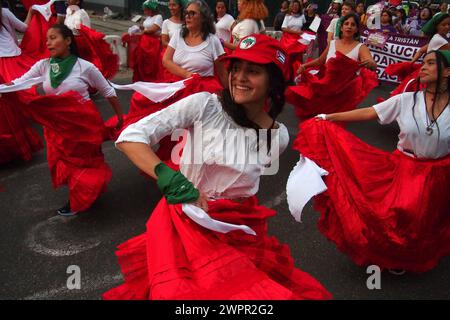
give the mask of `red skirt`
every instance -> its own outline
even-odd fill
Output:
[[[423,160],[409,157],[399,151],[385,152],[368,145],[337,125],[326,121],[310,120],[301,124],[299,134],[294,143],[294,148],[329,172],[325,179],[328,190],[315,198],[315,207],[321,214],[319,229],[330,240],[336,243],[338,249],[350,256],[356,264],[363,266],[373,264],[386,268],[404,269],[414,272],[424,272],[434,267],[441,257],[450,254],[450,198],[447,193],[450,188],[450,156],[434,160]]]
[[[133,35],[129,37],[129,42],[131,43],[133,38],[139,37],[139,43],[134,50],[129,50],[128,53],[133,56],[129,58],[132,62],[133,74],[133,82],[141,81],[150,82],[156,82],[159,78],[162,66],[161,57],[161,42],[159,37],[144,34],[142,35]]]
[[[55,188],[65,185],[69,187],[69,193],[71,209],[75,211],[86,211],[105,189],[112,175],[109,166],[105,163],[103,154],[101,149],[105,128],[100,114],[92,101],[82,101],[80,96],[72,91],[58,96],[53,95],[31,98],[26,108],[27,113],[37,122],[44,127],[44,132],[47,143],[47,157],[53,184]]]
[[[11,99],[11,94],[3,94],[0,98],[0,164],[6,163],[15,159],[20,158],[27,161],[32,159],[32,153],[36,152],[43,148],[43,144],[37,132],[33,129],[29,120],[23,111],[23,105],[27,103],[25,99],[19,100]],[[9,82],[19,77],[29,70],[36,61],[24,53],[20,56],[16,57],[6,57],[0,58],[0,82],[5,83]]]
[[[287,54],[287,65],[292,67],[288,70],[287,79],[292,79],[296,72],[295,66],[298,70],[298,63],[294,63],[299,59],[301,63],[301,55],[307,51],[308,45],[303,44],[299,42],[300,36],[293,34],[284,32],[280,40],[280,44],[282,45],[285,50]]]
[[[370,91],[378,85],[378,79],[376,73],[365,68],[360,68],[358,62],[353,60],[337,51],[336,58],[329,59],[325,66],[326,70],[323,77],[319,78],[307,72],[302,73],[302,82],[295,86],[288,87],[286,91],[286,101],[295,106],[295,112],[300,120],[306,119],[322,113],[326,114],[347,111],[355,109],[366,97]],[[357,73],[359,69],[360,74]]]
[[[50,57],[50,53],[47,48],[46,43],[47,31],[52,25],[56,23],[56,17],[52,16],[48,23],[41,14],[37,13],[33,15],[30,21],[27,29],[24,35],[20,45],[23,53],[27,54],[35,59],[35,61],[46,58]]]
[[[390,95],[391,97],[398,94],[405,92],[410,92],[414,91],[418,88],[417,85],[417,81],[413,81],[418,79],[419,73],[422,64],[407,62],[400,62],[402,63],[397,63],[389,65],[385,70],[386,74],[390,76],[397,76],[401,83],[392,91]],[[419,88],[423,90],[423,85]]]
[[[103,294],[103,299],[136,299],[140,300],[155,299],[187,300],[196,299],[208,300],[249,299],[330,299],[331,295],[320,283],[308,274],[296,268],[288,246],[280,243],[276,238],[267,236],[267,219],[276,214],[273,210],[259,205],[254,197],[241,204],[228,200],[221,200],[209,203],[209,214],[215,219],[237,224],[245,224],[257,232],[257,236],[248,235],[241,231],[234,231],[224,234],[208,230],[196,224],[182,212],[181,205],[169,205],[163,198],[154,210],[147,224],[147,232],[119,245],[117,253],[125,280],[124,284]]]
[[[98,68],[105,78],[112,79],[118,71],[119,67],[119,58],[117,54],[113,53],[111,47],[104,39],[105,35],[83,25],[82,24],[79,30],[79,35],[75,37],[80,57],[94,64]]]

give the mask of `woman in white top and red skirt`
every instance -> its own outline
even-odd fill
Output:
[[[165,101],[157,103],[151,101],[140,93],[134,93],[131,100],[129,113],[124,117],[124,128],[142,118],[158,111],[183,98],[195,93],[205,91],[213,93],[222,89],[221,82],[226,84],[226,71],[219,59],[225,53],[219,39],[214,33],[214,24],[207,4],[201,0],[190,1],[186,9],[185,21],[180,32],[174,34],[170,41],[163,59],[163,64],[170,74],[170,78],[163,80],[168,83],[190,78],[186,83],[186,87]],[[161,142],[158,154],[163,160],[169,160],[174,143],[168,137]]]
[[[0,98],[0,165],[18,158],[25,160],[30,160],[33,153],[43,148],[42,142],[39,136],[34,129],[21,108],[7,99],[7,94]],[[0,84],[7,83],[23,74],[36,62],[34,58],[19,48],[15,31],[25,32],[27,28],[27,24],[31,17],[32,11],[30,11],[25,23],[16,18],[9,9],[3,8],[3,1],[0,2]]]
[[[444,13],[437,13],[430,21],[426,23],[422,29],[423,32],[431,38],[428,44],[420,48],[414,56],[411,62],[402,62],[389,65],[385,70],[386,73],[391,76],[397,76],[399,81],[401,82],[396,89],[391,92],[391,96],[407,91],[414,91],[417,83],[418,83],[418,75],[420,71],[421,64],[415,63],[418,60],[426,53],[436,50],[450,50],[450,45],[447,39],[447,35],[450,31],[450,14]]]
[[[15,80],[10,84],[19,84],[27,80],[38,77],[43,77],[43,89],[46,95],[40,96],[24,91],[10,95],[7,99],[27,99],[26,112],[31,116],[33,120],[43,125],[45,137],[47,142],[47,158],[54,188],[67,184],[69,191],[69,202],[57,212],[62,215],[72,215],[78,212],[87,210],[105,189],[111,177],[111,170],[105,162],[101,147],[106,135],[106,129],[100,114],[89,96],[88,88],[96,88],[109,102],[117,115],[121,119],[122,112],[114,90],[96,67],[91,63],[78,57],[76,45],[72,31],[66,25],[54,25],[49,29],[47,37],[47,46],[52,58],[39,60],[30,70],[21,77]],[[122,126],[120,120],[117,127]]]
[[[353,12],[341,18],[339,40],[332,40],[326,49],[319,58],[301,65],[298,72],[301,76],[301,81],[295,86],[288,87],[286,94],[286,100],[295,107],[296,114],[301,120],[309,118],[321,113],[328,113],[351,110],[357,106],[378,83],[377,75],[374,71],[377,66],[373,59],[369,50],[365,45],[359,42],[359,19]],[[311,74],[307,69],[313,67],[320,67],[324,65],[324,69],[316,75]]]
[[[320,212],[319,229],[329,240],[333,241],[342,252],[349,255],[356,264],[363,266],[374,264],[382,268],[406,270],[412,272],[424,272],[433,268],[443,256],[450,254],[450,158],[450,108],[449,103],[450,51],[432,51],[426,55],[419,74],[420,82],[426,89],[398,94],[375,106],[342,113],[323,114],[302,124],[294,146],[302,155],[314,161],[329,173],[324,179],[328,190],[316,197],[314,207]],[[334,123],[366,120],[377,119],[382,125],[396,121],[400,128],[397,150],[393,152],[382,151],[365,143]]]
[[[221,94],[203,92],[192,95],[128,127],[116,142],[117,148],[125,153],[137,167],[157,179],[158,186],[164,195],[149,219],[146,232],[120,245],[117,253],[125,283],[103,294],[103,299],[209,299],[327,299],[332,297],[320,283],[308,274],[296,268],[288,246],[267,235],[267,219],[277,212],[258,204],[256,196],[261,175],[287,146],[289,137],[286,127],[275,120],[284,105],[284,83],[283,72],[285,60],[280,58],[284,53],[278,41],[263,35],[253,35],[242,40],[243,45],[228,56],[230,89],[224,89]],[[175,172],[162,163],[150,147],[163,137],[182,127],[190,132],[190,137],[182,157],[179,172]],[[244,137],[238,147],[227,139],[232,132]],[[270,106],[266,112],[266,101]],[[268,139],[267,132],[272,132]]]

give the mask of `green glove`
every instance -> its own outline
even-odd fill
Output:
[[[162,162],[156,166],[154,170],[158,178],[157,180],[157,184],[159,188],[167,200],[168,204],[186,203],[193,202],[198,199],[200,195],[198,190],[194,186],[181,172],[173,170]]]

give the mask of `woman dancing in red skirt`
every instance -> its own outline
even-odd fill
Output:
[[[323,114],[302,124],[294,146],[304,156],[314,161],[330,173],[325,179],[328,190],[315,198],[315,207],[321,214],[319,229],[343,252],[347,254],[359,265],[376,264],[383,268],[407,270],[413,272],[424,272],[434,267],[441,257],[450,254],[450,112],[449,101],[450,51],[433,51],[427,54],[419,74],[421,85],[425,86],[424,90],[399,94],[375,106],[341,113]],[[397,150],[391,153],[382,151],[368,145],[334,123],[342,121],[358,121],[376,119],[383,125],[396,121],[400,128]],[[328,121],[315,121],[322,118]]]
[[[111,177],[111,170],[105,162],[101,148],[102,143],[106,134],[106,130],[100,114],[89,97],[88,87],[96,88],[109,102],[119,118],[118,127],[122,126],[122,112],[115,91],[93,64],[78,57],[78,52],[72,31],[66,25],[53,25],[47,33],[47,46],[52,58],[39,60],[28,72],[10,84],[19,84],[24,81],[32,78],[43,77],[43,90],[48,95],[40,97],[35,94],[21,91],[19,99],[27,99],[26,112],[37,122],[44,126],[47,145],[47,157],[54,186],[68,185],[69,191],[69,202],[57,212],[61,215],[72,215],[78,212],[87,210],[104,190]],[[15,94],[7,98],[12,100],[19,95]]]
[[[103,294],[104,299],[326,299],[332,296],[311,276],[295,267],[288,246],[279,243],[277,238],[267,236],[267,219],[276,213],[272,210],[258,204],[256,194],[264,168],[287,146],[289,136],[286,127],[275,120],[284,105],[284,86],[285,53],[277,41],[264,35],[253,35],[243,39],[242,44],[228,58],[230,62],[229,88],[218,95],[205,92],[194,94],[130,126],[123,131],[116,144],[138,168],[155,178],[164,196],[152,213],[147,225],[147,232],[120,245],[117,253],[125,280],[124,284]],[[181,161],[180,172],[175,172],[162,163],[150,147],[180,127],[189,129],[191,141],[186,144]],[[223,137],[232,131],[254,137],[227,149]],[[260,129],[271,132],[271,139],[263,139]],[[259,154],[266,155],[253,162],[247,160]],[[265,108],[268,101],[270,106],[267,113]],[[198,135],[198,128],[203,132]]]

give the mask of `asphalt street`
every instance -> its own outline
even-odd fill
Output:
[[[121,283],[122,279],[114,252],[117,245],[130,238],[143,232],[151,211],[161,196],[154,182],[142,176],[124,155],[115,149],[112,141],[103,144],[104,157],[114,173],[107,190],[90,210],[73,217],[58,217],[55,211],[67,201],[67,192],[65,188],[55,191],[52,186],[44,149],[29,162],[19,161],[0,167],[0,184],[4,189],[0,194],[0,211],[2,222],[0,226],[0,299],[100,299],[101,293]],[[275,176],[266,176],[262,178],[259,195],[261,203],[277,210],[278,215],[269,221],[269,233],[278,237],[280,241],[289,244],[298,267],[314,276],[333,294],[335,299],[450,299],[450,257],[444,258],[435,269],[424,274],[396,276],[386,272],[381,273],[381,290],[369,290],[366,284],[369,275],[364,268],[358,267],[319,232],[316,226],[319,214],[313,211],[310,203],[305,210],[303,223],[297,223],[290,214],[286,201],[285,185],[289,174],[298,159],[298,153],[290,147],[282,154],[279,173]],[[394,150],[397,139],[398,129],[396,125],[382,126],[374,121],[350,125],[349,129],[365,141],[384,150]],[[287,105],[279,119],[288,127],[292,141],[296,134],[298,122],[291,106]],[[81,288],[72,290],[67,289],[68,266],[79,266],[81,273]],[[387,97],[391,86],[381,86],[374,90],[362,105],[370,106],[378,96]],[[95,101],[104,118],[109,118],[113,113],[106,100],[97,96]],[[120,90],[119,95],[123,107],[128,110],[131,92]],[[126,76],[114,80],[118,83],[128,83],[130,79]],[[36,126],[41,134],[43,130]]]

